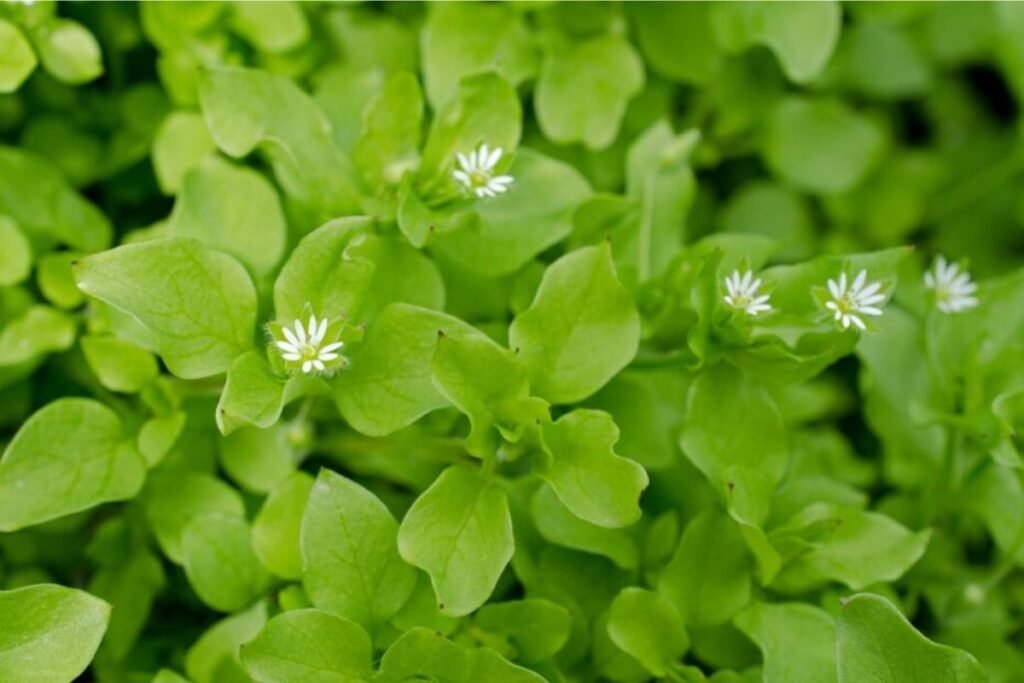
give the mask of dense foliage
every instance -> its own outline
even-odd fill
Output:
[[[678,681],[809,683],[1024,682],[1024,124],[1024,3],[290,3],[37,3],[0,5],[0,666],[4,683],[298,683],[525,683]]]

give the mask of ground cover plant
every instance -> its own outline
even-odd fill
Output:
[[[9,683],[587,682],[862,683],[1024,682],[1024,499],[1021,428],[1024,423],[1024,3],[966,3],[66,3],[0,5],[0,682]]]

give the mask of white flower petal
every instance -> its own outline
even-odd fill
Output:
[[[297,339],[298,339],[299,345],[304,345],[307,343],[307,339],[305,331],[300,321],[299,320],[295,320],[293,325]]]
[[[301,355],[297,353],[282,353],[282,358],[287,361],[297,361],[301,359]]]
[[[287,326],[282,326],[282,331],[287,341],[297,348],[300,344],[298,339]]]
[[[298,347],[291,343],[283,341],[276,341],[275,344],[279,349],[288,353],[300,353]]]
[[[331,352],[344,346],[344,342],[340,341],[326,345],[320,350],[321,353]]]
[[[867,329],[865,324],[858,316],[854,315],[847,316],[853,323],[856,326],[861,330],[864,331]]]
[[[337,359],[340,355],[336,353],[329,353],[321,352],[318,357],[322,361],[331,361]]]
[[[839,285],[835,280],[829,279],[827,283],[828,288],[833,298],[836,299],[840,298],[842,296],[842,292],[839,287]]]
[[[867,271],[863,269],[857,275],[851,288],[851,293],[859,293],[864,286],[867,276]]]
[[[884,313],[882,310],[876,307],[870,306],[864,306],[858,308],[857,312],[869,315],[876,316],[880,316]]]
[[[312,366],[312,361],[307,360],[303,363],[302,367],[302,371],[307,374],[311,372]]]
[[[318,370],[321,371],[325,371],[325,366],[324,364],[321,360],[317,359],[312,361],[313,366]]]

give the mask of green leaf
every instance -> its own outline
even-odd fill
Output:
[[[301,3],[284,1],[271,3],[240,3],[230,5],[231,12],[229,20],[233,29],[248,41],[262,51],[276,53],[286,52],[300,46],[309,39],[309,26]]]
[[[550,542],[574,549],[597,554],[606,557],[623,569],[636,569],[639,563],[639,552],[636,542],[625,530],[603,527],[586,521],[574,515],[561,501],[551,486],[541,486],[531,499],[532,519],[542,537]]]
[[[885,139],[873,122],[852,110],[843,102],[832,99],[813,99],[791,96],[779,103],[769,118],[764,145],[764,158],[780,177],[801,189],[820,194],[834,194],[854,188],[863,180],[881,155],[885,146]]]
[[[654,676],[665,676],[670,668],[679,660],[689,647],[689,639],[682,618],[669,601],[657,593],[633,587],[621,591],[610,606],[607,629],[612,641],[625,652],[633,656]]]
[[[295,247],[275,281],[274,292],[274,304],[278,320],[285,324],[297,319],[303,319],[310,312],[329,320],[352,317],[359,311],[374,274],[375,266],[373,262],[356,256],[348,248],[351,242],[375,223],[370,217],[348,217],[330,221],[308,235]]]
[[[838,2],[830,0],[825,2],[805,3],[791,1],[729,5],[714,5],[712,12],[712,23],[719,41],[734,51],[756,44],[764,45],[774,52],[789,79],[800,84],[811,81],[823,70],[834,50],[839,37],[842,20],[842,11]]]
[[[372,677],[371,665],[373,650],[369,635],[356,623],[316,609],[302,609],[283,613],[271,619],[254,639],[241,647],[241,659],[248,673],[259,683],[291,683],[299,680],[309,683],[360,683]]]
[[[161,355],[172,373],[186,379],[201,378],[225,372],[234,358],[253,346],[256,322],[256,291],[244,268],[230,256],[210,250],[194,240],[170,238],[124,246],[79,260],[73,269],[79,286],[86,293],[127,313],[140,322],[154,335]]]
[[[0,367],[35,361],[48,353],[64,351],[71,347],[75,341],[76,327],[75,320],[66,313],[48,306],[36,305],[28,309],[22,314],[10,321],[0,332]]]
[[[417,498],[401,523],[398,536],[398,545],[402,558],[429,573],[442,613],[458,616],[474,611],[488,599],[514,550],[511,519],[506,493],[474,471],[453,465],[445,470],[427,490]]]
[[[182,535],[186,527],[196,518],[207,513],[218,512],[241,518],[245,512],[243,502],[237,491],[213,476],[198,472],[167,470],[150,474],[141,497],[147,519],[164,554],[174,562],[181,564],[183,560]]]
[[[58,80],[71,84],[81,84],[93,80],[104,72],[100,47],[95,37],[82,25],[72,20],[57,18],[33,28],[32,38],[44,69]]]
[[[442,313],[404,304],[393,304],[384,310],[369,328],[361,344],[352,354],[350,368],[335,381],[334,398],[342,415],[357,431],[372,436],[385,435],[409,425],[427,413],[449,404],[433,383],[430,370],[439,331],[448,336],[478,334],[475,329],[458,319]]]
[[[372,281],[367,285],[362,307],[350,316],[353,321],[363,325],[371,321],[392,303],[400,302],[431,309],[443,309],[445,300],[445,286],[436,263],[397,235],[380,236],[368,235],[353,242],[350,247],[353,258],[369,260],[374,266]]]
[[[755,601],[736,617],[735,624],[760,647],[764,660],[764,683],[827,683],[836,681],[836,625],[832,616],[819,608],[803,603],[769,604]],[[867,680],[859,677],[847,680]]]
[[[267,428],[277,423],[286,404],[316,386],[316,379],[296,375],[286,380],[274,373],[264,352],[253,350],[238,356],[228,368],[225,385],[216,410],[216,423],[222,434],[227,435],[244,426]]]
[[[157,130],[152,149],[152,158],[154,171],[161,189],[165,194],[172,195],[179,193],[186,175],[193,169],[199,167],[204,160],[216,153],[216,146],[201,116],[197,113],[182,111],[174,111],[166,118]]]
[[[278,180],[287,194],[309,209],[314,223],[321,223],[329,218],[356,213],[358,203],[351,163],[336,146],[331,135],[329,122],[313,100],[287,78],[257,70],[237,68],[217,68],[206,72],[200,86],[200,96],[204,118],[212,136],[220,149],[230,156],[240,158],[260,147],[271,160]]]
[[[613,447],[618,438],[618,430],[609,414],[600,411],[579,409],[565,415],[555,422],[543,425],[542,434],[547,457],[539,473],[552,487],[562,502],[577,516],[584,520],[603,527],[622,527],[636,522],[640,517],[639,499],[649,480],[646,472],[639,464],[615,454]]]
[[[268,495],[254,521],[252,529],[252,541],[253,549],[263,566],[276,575],[287,579],[302,579],[303,571],[300,537],[302,521],[314,482],[312,477],[302,471],[296,472],[276,486]]]
[[[539,61],[533,40],[517,8],[505,5],[477,3],[447,3],[430,6],[429,17],[422,34],[423,72],[429,101],[436,111],[457,94],[461,80],[467,76],[494,70],[515,87],[535,75]]]
[[[750,600],[752,573],[752,561],[739,528],[729,517],[715,510],[708,510],[693,519],[687,526],[671,559],[659,576],[657,590],[668,598],[687,624],[697,627],[706,627],[725,623]]]
[[[354,621],[367,628],[373,628],[393,616],[409,598],[417,581],[415,571],[401,560],[396,544],[398,526],[391,514],[381,501],[369,491],[340,475],[325,469],[320,472],[310,495],[301,526],[301,542],[303,565],[303,585],[313,604],[322,609]]]
[[[467,680],[474,681],[487,681],[495,683],[543,683],[546,679],[531,670],[516,665],[510,662],[497,652],[483,646],[471,652],[470,661],[470,673]]]
[[[131,498],[141,489],[145,475],[145,462],[125,436],[120,419],[113,411],[95,400],[78,398],[62,398],[48,404],[30,417],[17,432],[0,459],[0,531],[10,532],[94,507],[100,503]]]
[[[920,559],[928,545],[931,535],[931,529],[913,533],[886,515],[825,503],[817,503],[805,509],[786,525],[786,529],[812,528],[823,525],[833,530],[823,538],[817,538],[814,546],[788,563],[772,585],[780,590],[803,591],[830,581],[839,581],[857,591],[882,581],[895,581]]]
[[[976,660],[967,652],[931,642],[915,629],[897,609],[883,597],[870,594],[858,594],[844,601],[837,625],[837,651],[839,681],[877,681],[881,683],[982,683],[990,680]]]
[[[108,623],[111,609],[108,604],[84,592],[56,585],[40,584],[9,591],[0,591],[0,612],[5,616],[0,625],[0,679],[21,683],[64,683],[76,679],[90,663],[102,639]]]
[[[0,286],[9,286],[21,283],[28,278],[31,272],[33,258],[32,247],[15,222],[7,216],[0,216]]]
[[[150,551],[141,549],[133,552],[121,561],[102,568],[93,575],[88,586],[89,592],[109,603],[113,608],[108,628],[103,643],[101,656],[108,654],[117,660],[125,657],[135,645],[150,616],[154,600],[165,587],[165,574],[159,559]]]
[[[604,245],[575,250],[548,267],[531,307],[516,317],[509,330],[510,347],[521,355],[529,369],[532,392],[554,403],[575,403],[594,393],[623,368],[636,354],[640,333],[639,318],[631,296],[617,280],[609,246]]]
[[[721,58],[720,49],[713,34],[710,20],[712,3],[703,2],[687,2],[683,3],[630,3],[624,6],[636,32],[636,39],[643,54],[652,69],[660,75],[675,81],[704,85],[719,73]]]
[[[180,436],[187,422],[186,413],[177,411],[165,416],[152,417],[141,426],[138,434],[137,445],[140,454],[145,458],[147,465],[151,468],[163,460]]]
[[[272,185],[259,173],[212,157],[184,175],[181,189],[169,222],[170,234],[184,237],[193,238],[236,258],[258,275],[263,275],[273,270],[283,256],[287,230],[284,214],[278,196]]]
[[[522,122],[521,106],[516,91],[506,80],[493,72],[468,77],[460,82],[458,95],[446,103],[435,116],[423,152],[416,185],[418,192],[428,200],[450,199],[456,188],[452,175],[458,153],[468,154],[485,142],[491,149],[502,149],[506,155],[514,151],[520,139]]]
[[[112,230],[107,218],[93,205],[84,199],[70,186],[62,173],[43,158],[19,149],[0,146],[0,213],[12,218],[30,241],[46,245],[60,243],[79,250],[90,252],[106,248],[111,241]]]
[[[397,683],[423,678],[440,683],[469,681],[470,663],[466,651],[437,633],[428,629],[417,627],[407,631],[391,644],[381,659],[379,678],[388,683]]]
[[[591,194],[589,185],[582,175],[571,166],[524,148],[519,150],[506,172],[515,179],[509,191],[498,196],[475,201],[471,206],[479,219],[467,227],[438,235],[433,242],[439,250],[475,272],[492,277],[507,275],[518,270],[541,252],[565,238],[571,230],[573,213],[580,203]]]
[[[225,681],[248,683],[238,656],[240,646],[254,638],[267,621],[267,606],[263,600],[244,611],[231,615],[209,627],[188,651],[185,658],[185,669],[190,679],[198,683],[221,683]]]
[[[398,72],[388,78],[380,92],[367,104],[362,131],[355,144],[354,159],[365,182],[379,193],[384,186],[396,186],[408,170],[412,170],[417,163],[423,128],[423,100],[418,81],[414,75],[408,72]]]
[[[596,150],[606,148],[616,139],[628,102],[640,92],[644,84],[644,71],[642,62],[630,44],[620,36],[606,35],[583,41],[575,41],[552,48],[544,60],[536,91],[535,108],[538,121],[545,134],[554,141],[563,144],[581,142],[589,148]]]
[[[153,355],[133,344],[114,337],[92,336],[84,336],[80,341],[82,350],[89,365],[103,386],[113,391],[125,393],[138,393],[159,374],[159,369]]]
[[[481,458],[492,457],[502,442],[502,436],[516,441],[524,428],[523,421],[531,416],[526,410],[544,411],[544,407],[527,406],[529,390],[525,368],[516,356],[481,333],[452,336],[439,335],[431,366],[431,374],[435,386],[443,396],[469,417],[471,429],[465,445],[469,452]]]
[[[44,297],[59,308],[66,309],[76,308],[85,300],[84,294],[77,288],[70,264],[82,255],[77,252],[62,251],[45,254],[40,257],[36,265],[36,273],[37,283]]]
[[[525,662],[538,662],[551,658],[563,648],[569,639],[572,622],[570,612],[564,607],[546,599],[529,598],[510,602],[492,603],[483,606],[474,617],[476,625],[488,631],[505,635],[516,649],[516,658]]]
[[[219,460],[226,473],[243,488],[259,493],[267,493],[296,470],[298,457],[289,440],[289,426],[282,424],[277,424],[267,428],[243,427],[224,437],[220,443]]]
[[[0,18],[0,93],[11,93],[17,90],[34,70],[37,64],[37,58],[29,42],[15,24]]]
[[[169,669],[162,669],[156,673],[151,683],[189,683],[189,681],[180,675]]]
[[[190,583],[203,602],[215,609],[225,612],[234,612],[251,604],[266,591],[272,579],[260,564],[253,550],[250,535],[250,527],[242,517],[221,512],[207,512],[193,517],[181,531],[181,548],[184,567]]]
[[[693,464],[704,473],[719,494],[727,497],[731,508],[736,509],[739,499],[748,502],[750,515],[744,515],[745,521],[758,525],[766,518],[774,488],[784,473],[787,461],[786,433],[779,410],[771,394],[764,388],[748,379],[743,373],[723,363],[701,371],[689,390],[680,444],[684,453]],[[742,488],[744,483],[754,487],[746,490]]]

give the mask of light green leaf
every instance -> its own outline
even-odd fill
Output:
[[[353,352],[350,368],[336,379],[334,398],[343,417],[358,431],[371,436],[381,436],[405,427],[427,413],[449,404],[433,384],[430,369],[439,331],[448,336],[478,334],[475,329],[458,319],[442,313],[404,304],[393,304],[384,310],[369,328],[360,346]]]
[[[711,2],[677,2],[653,3],[629,3],[624,6],[636,32],[636,38],[640,48],[652,69],[662,76],[679,82],[705,85],[719,72],[721,58],[720,49],[711,30],[710,13]]]
[[[350,315],[350,321],[362,324],[370,322],[390,304],[400,302],[435,310],[443,309],[445,301],[445,286],[436,263],[397,235],[368,235],[352,242],[349,249],[353,258],[367,260],[374,265],[373,278],[366,287],[366,294],[360,309]]]
[[[287,579],[301,579],[303,574],[300,534],[303,517],[314,482],[312,477],[301,471],[291,475],[271,491],[253,522],[252,531],[252,541],[253,549],[263,566],[276,575]]]
[[[506,5],[483,3],[442,3],[430,6],[429,16],[422,34],[423,68],[427,94],[433,109],[439,109],[457,94],[460,82],[464,77],[493,70],[515,87],[536,73],[539,61],[533,40],[517,8]]]
[[[725,623],[750,600],[752,573],[752,561],[739,528],[733,520],[716,510],[708,510],[695,518],[688,524],[671,559],[658,578],[657,590],[666,596],[676,608],[687,624],[697,627],[706,627]]]
[[[108,623],[111,609],[108,604],[84,592],[56,585],[40,584],[9,591],[0,591],[0,614],[5,615],[0,625],[0,679],[20,683],[66,683],[77,678],[86,668],[92,659],[102,639]]]
[[[427,490],[417,498],[401,523],[398,536],[399,551],[406,561],[430,574],[441,612],[459,617],[475,610],[488,599],[514,550],[511,519],[506,493],[474,471],[454,465],[445,470]]]
[[[301,3],[284,1],[268,3],[235,3],[230,5],[231,12],[229,22],[234,30],[257,48],[265,52],[278,53],[286,52],[302,45],[309,39],[309,26]]]
[[[68,19],[56,18],[33,28],[32,37],[41,62],[46,71],[60,81],[71,84],[81,84],[93,80],[104,72],[100,47],[96,39],[88,29],[76,22]]]
[[[834,683],[836,679],[836,628],[834,618],[826,612],[809,604],[799,603],[769,604],[755,601],[736,617],[735,624],[760,647],[764,660],[764,683]],[[857,681],[867,679],[849,679]]]
[[[7,323],[0,333],[0,366],[10,366],[33,361],[47,354],[66,350],[72,346],[75,340],[76,328],[75,320],[68,313],[43,305],[36,305],[28,309],[22,314]]]
[[[196,518],[207,513],[218,512],[237,517],[244,516],[244,503],[237,491],[213,476],[197,472],[168,470],[151,473],[141,497],[147,519],[164,554],[174,562],[181,564],[183,560],[182,535],[186,527]]]
[[[555,47],[545,57],[536,90],[535,108],[538,121],[545,134],[554,141],[563,144],[581,142],[591,149],[598,150],[609,146],[616,138],[629,101],[641,91],[645,81],[642,61],[628,42],[620,36],[606,35],[583,41],[576,41]]]
[[[639,551],[636,543],[626,530],[603,527],[586,521],[574,515],[561,501],[550,486],[541,486],[531,499],[531,511],[533,521],[542,537],[547,541],[567,547],[604,556],[623,569],[635,569],[639,562]]]
[[[547,679],[530,670],[510,662],[497,652],[486,647],[482,647],[470,652],[470,673],[467,681],[486,681],[496,683],[544,683]]]
[[[505,275],[515,272],[541,252],[565,238],[571,230],[573,213],[580,203],[591,194],[589,184],[572,166],[524,148],[518,151],[506,173],[515,179],[509,191],[495,197],[475,201],[471,206],[479,219],[465,228],[438,235],[432,243],[444,253],[475,272],[492,277]]]
[[[253,346],[256,322],[256,291],[244,268],[230,256],[210,250],[194,240],[171,238],[123,246],[79,260],[74,268],[77,283],[84,292],[129,314],[154,334],[160,353],[171,372],[185,379],[201,378],[225,372],[234,358]]]
[[[113,411],[95,400],[78,398],[62,398],[45,405],[23,424],[7,447],[0,462],[0,531],[9,532],[91,508],[103,502],[132,498],[141,488],[145,475],[145,462],[125,436],[120,419]]]
[[[452,336],[439,335],[435,352],[431,364],[431,374],[435,386],[443,396],[469,417],[471,429],[466,441],[466,447],[469,452],[481,458],[492,457],[502,442],[502,436],[515,442],[522,433],[524,419],[533,419],[528,411],[546,413],[543,406],[527,405],[529,390],[525,367],[512,353],[481,333]]]
[[[519,98],[512,85],[495,73],[485,73],[468,77],[461,81],[458,94],[440,109],[434,119],[424,148],[416,185],[419,194],[429,201],[436,199],[449,199],[456,188],[452,175],[458,153],[469,154],[485,142],[491,149],[502,149],[505,154],[513,153],[521,136],[522,114]]]
[[[243,488],[258,493],[267,493],[296,470],[298,455],[289,440],[289,427],[285,424],[276,424],[268,428],[244,427],[234,431],[221,440],[219,455],[221,464],[228,475]]]
[[[842,19],[842,11],[838,2],[830,0],[824,2],[808,3],[789,1],[761,3],[716,4],[712,10],[712,21],[718,41],[734,52],[755,44],[765,45],[775,53],[789,79],[798,83],[805,83],[814,79],[825,67],[838,41]]]
[[[287,78],[257,70],[237,68],[220,68],[207,71],[199,88],[204,118],[212,136],[221,150],[233,157],[243,157],[260,147],[271,160],[278,180],[287,193],[307,208],[315,225],[340,215],[350,215],[358,210],[353,170],[350,162],[334,144],[328,120],[312,99]]]
[[[190,683],[189,681],[180,675],[169,669],[162,669],[156,673],[151,683]]]
[[[113,608],[108,628],[102,644],[101,657],[108,654],[117,660],[125,657],[135,645],[150,615],[154,599],[166,586],[165,574],[160,561],[155,554],[145,549],[139,549],[127,556],[121,561],[105,566],[93,575],[88,585],[89,592],[109,603]]]
[[[844,601],[837,625],[837,651],[839,680],[844,682],[863,681],[876,681],[880,683],[983,683],[990,680],[975,658],[965,651],[934,643],[918,632],[892,604],[882,597],[871,594],[858,594]]]
[[[27,278],[31,272],[33,259],[32,247],[15,222],[7,216],[0,216],[0,286],[9,286],[21,283]]]
[[[354,621],[367,628],[373,628],[393,616],[410,597],[416,582],[416,572],[399,557],[396,541],[398,526],[390,512],[375,495],[346,478],[325,469],[320,473],[310,495],[301,526],[301,542],[303,566],[303,585],[313,604],[322,609]]]
[[[212,608],[225,612],[234,612],[251,604],[266,591],[272,579],[260,564],[252,548],[249,526],[243,517],[221,512],[207,512],[193,517],[181,531],[181,550],[185,571],[191,585],[201,599]]]
[[[198,683],[224,683],[227,676],[234,676],[226,679],[232,683],[247,683],[238,654],[240,646],[254,638],[267,621],[267,604],[261,600],[246,610],[227,617],[208,628],[188,651],[185,658],[185,669],[190,679]]]
[[[350,243],[374,224],[373,219],[366,217],[348,217],[330,221],[308,235],[295,247],[276,280],[274,288],[274,301],[277,319],[284,324],[302,318],[310,312],[327,319],[350,318],[358,312],[373,277],[375,266],[373,261],[355,256],[348,248]]]
[[[833,530],[823,538],[817,538],[814,546],[788,563],[772,585],[779,590],[803,592],[813,586],[823,585],[829,581],[839,581],[857,591],[876,583],[894,581],[899,578],[920,559],[928,545],[931,535],[931,529],[913,533],[886,515],[825,503],[817,503],[805,509],[785,526],[786,530],[811,529],[825,525]]]
[[[704,369],[689,390],[680,444],[684,453],[707,477],[718,493],[727,499],[734,510],[740,499],[748,504],[752,516],[744,520],[757,525],[766,518],[774,488],[784,473],[787,461],[786,433],[779,410],[774,399],[766,389],[751,381],[741,372],[723,363]],[[751,490],[742,490],[743,483],[753,486]]]
[[[485,630],[507,636],[516,650],[516,658],[525,662],[538,662],[548,659],[558,653],[568,641],[572,623],[570,612],[564,607],[546,599],[529,598],[521,600],[486,604],[475,614],[475,623]]]
[[[262,175],[250,169],[233,165],[213,156],[184,175],[181,189],[169,222],[170,234],[195,239],[237,258],[259,276],[267,274],[277,265],[284,253],[287,229],[284,214],[275,189]]]
[[[361,683],[373,677],[371,667],[373,648],[369,636],[361,626],[349,620],[316,609],[303,609],[283,613],[271,619],[254,639],[241,647],[241,659],[248,673],[259,683],[293,683],[300,680],[306,683]]]
[[[137,440],[137,447],[140,454],[145,458],[147,465],[151,468],[158,464],[168,453],[180,436],[187,422],[186,414],[180,410],[165,416],[158,416],[149,419],[140,427]]]
[[[207,129],[205,123],[199,114],[185,111],[175,111],[166,118],[157,130],[152,149],[152,158],[154,170],[161,189],[165,194],[171,195],[179,192],[186,174],[216,152],[216,146]]]
[[[424,678],[441,683],[469,681],[471,663],[466,651],[437,633],[428,629],[417,627],[407,631],[391,644],[381,659],[379,676],[385,683],[397,683]]]
[[[96,336],[88,335],[80,340],[82,350],[89,365],[103,386],[113,391],[125,393],[138,393],[159,374],[159,369],[153,355],[133,344],[114,337]]]
[[[38,260],[36,274],[37,283],[44,297],[59,308],[66,309],[77,308],[84,300],[86,296],[77,288],[70,264],[82,255],[78,252],[60,251],[42,255]]]
[[[277,422],[286,404],[304,394],[321,391],[318,380],[309,376],[296,375],[286,380],[274,373],[264,352],[253,350],[238,356],[228,368],[225,386],[216,410],[216,423],[222,434],[227,435],[244,426],[254,426],[260,428],[268,428]]]
[[[639,318],[631,296],[617,280],[609,246],[604,245],[575,250],[548,267],[531,307],[515,318],[509,330],[510,347],[521,355],[529,369],[532,392],[554,403],[575,403],[594,393],[616,374],[634,357],[639,343],[640,329]]]
[[[105,249],[110,243],[112,230],[107,218],[93,205],[84,199],[71,187],[63,174],[43,158],[19,149],[0,146],[0,209],[0,213],[10,216],[33,243],[51,244],[58,243],[87,252]]]
[[[765,137],[764,156],[769,165],[782,178],[802,189],[819,194],[834,194],[851,189],[863,180],[879,158],[885,145],[885,138],[872,121],[855,112],[842,102],[830,99],[814,99],[792,96],[780,102],[770,116]]]
[[[679,660],[689,647],[689,639],[682,618],[669,601],[657,593],[642,589],[630,587],[619,593],[610,606],[607,628],[610,637],[617,646],[635,658],[654,676],[665,676],[670,668]]]
[[[649,480],[646,472],[639,464],[615,454],[613,447],[618,438],[618,430],[609,414],[600,411],[577,409],[563,416],[555,422],[543,425],[542,432],[545,449],[548,456],[539,473],[553,488],[562,502],[576,515],[584,520],[603,527],[622,527],[636,522],[640,517],[639,499]]]
[[[362,131],[355,144],[354,159],[365,182],[379,194],[384,187],[397,185],[407,171],[411,171],[416,166],[422,135],[424,109],[422,94],[416,77],[408,72],[398,72],[388,78],[381,90],[366,106]]]
[[[0,93],[11,93],[17,90],[26,79],[31,75],[37,64],[37,58],[29,42],[15,24],[0,18]]]

